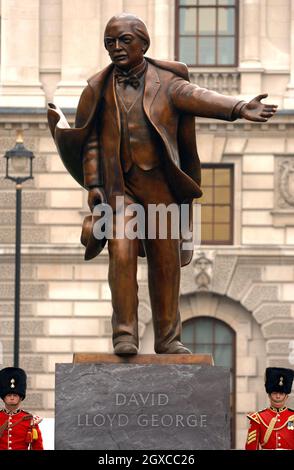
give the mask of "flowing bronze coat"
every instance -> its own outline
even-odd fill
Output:
[[[148,65],[145,78],[143,105],[147,118],[160,137],[165,147],[163,166],[168,183],[178,203],[189,202],[202,195],[200,187],[201,179],[200,163],[196,145],[195,126],[195,116],[199,116],[232,121],[236,119],[242,102],[234,97],[225,96],[190,83],[187,66],[178,62],[159,61],[147,58]],[[89,79],[80,99],[76,114],[75,129],[70,129],[61,111],[53,105],[49,105],[48,114],[49,125],[61,157],[66,167],[79,184],[87,188],[94,186],[103,186],[108,203],[115,209],[115,197],[124,195],[124,183],[120,160],[120,117],[115,97],[113,71],[115,67],[111,64]],[[191,251],[186,250],[181,252],[181,265],[190,263],[192,255]],[[95,251],[96,256],[104,245],[105,241]]]

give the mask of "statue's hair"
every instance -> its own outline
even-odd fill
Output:
[[[108,22],[105,28],[104,37],[105,37],[107,29],[110,24],[119,20],[122,20],[127,22],[130,23],[131,27],[133,31],[140,39],[146,43],[146,47],[145,54],[148,49],[150,45],[150,37],[147,28],[145,24],[140,18],[135,15],[127,13],[121,13],[123,14],[116,15],[111,18]]]

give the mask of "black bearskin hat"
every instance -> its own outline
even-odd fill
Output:
[[[27,377],[25,372],[23,369],[14,367],[8,367],[0,370],[0,395],[3,400],[6,395],[13,393],[17,394],[23,399],[25,398],[26,394]]]
[[[273,392],[278,392],[287,394],[291,393],[292,384],[294,376],[294,371],[291,369],[272,367],[267,367],[265,374],[265,388],[267,393],[269,394]]]

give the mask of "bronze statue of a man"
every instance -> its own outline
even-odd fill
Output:
[[[260,103],[268,95],[259,95],[248,103],[204,89],[190,83],[186,65],[178,62],[160,61],[144,57],[150,43],[148,31],[142,20],[132,14],[121,14],[110,19],[105,29],[104,43],[112,62],[108,67],[91,77],[81,96],[76,115],[75,129],[70,129],[62,113],[55,105],[49,104],[48,116],[50,128],[63,162],[74,178],[88,190],[88,203],[92,213],[95,205],[103,202],[109,204],[115,211],[116,197],[122,196],[125,208],[134,203],[140,203],[147,212],[149,204],[192,204],[193,199],[201,196],[200,181],[200,163],[196,148],[194,116],[198,116],[233,121],[239,118],[264,122],[276,112],[276,106]],[[167,237],[163,239],[159,237],[138,239],[116,237],[116,220],[114,216],[114,237],[108,239],[109,261],[109,282],[112,296],[113,314],[112,320],[114,352],[119,355],[130,355],[138,353],[138,308],[137,261],[138,255],[146,255],[148,266],[148,278],[155,338],[155,353],[186,354],[191,352],[181,343],[181,323],[179,309],[180,268],[191,261],[193,251],[181,250],[181,240],[170,236],[171,222],[168,218]],[[106,242],[94,238],[92,225],[85,224],[82,241],[86,246],[86,260],[96,256]],[[124,223],[128,222],[130,216],[125,216]],[[90,226],[90,236],[85,235]]]

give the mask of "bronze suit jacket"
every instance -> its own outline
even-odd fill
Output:
[[[148,64],[146,74],[143,101],[144,110],[149,121],[161,138],[165,148],[164,169],[170,188],[178,202],[189,201],[202,195],[200,188],[200,164],[196,144],[194,116],[199,116],[234,121],[238,116],[238,112],[243,102],[233,97],[225,96],[190,83],[186,65],[178,62],[157,61],[146,57]],[[84,187],[103,186],[108,203],[115,209],[115,197],[124,194],[124,183],[120,160],[120,117],[114,91],[113,64],[110,65],[89,79],[80,99],[76,115],[75,129],[70,128],[60,110],[49,103],[48,116],[49,126],[64,164],[73,177]],[[182,257],[182,266],[190,261],[192,253],[186,252]]]

